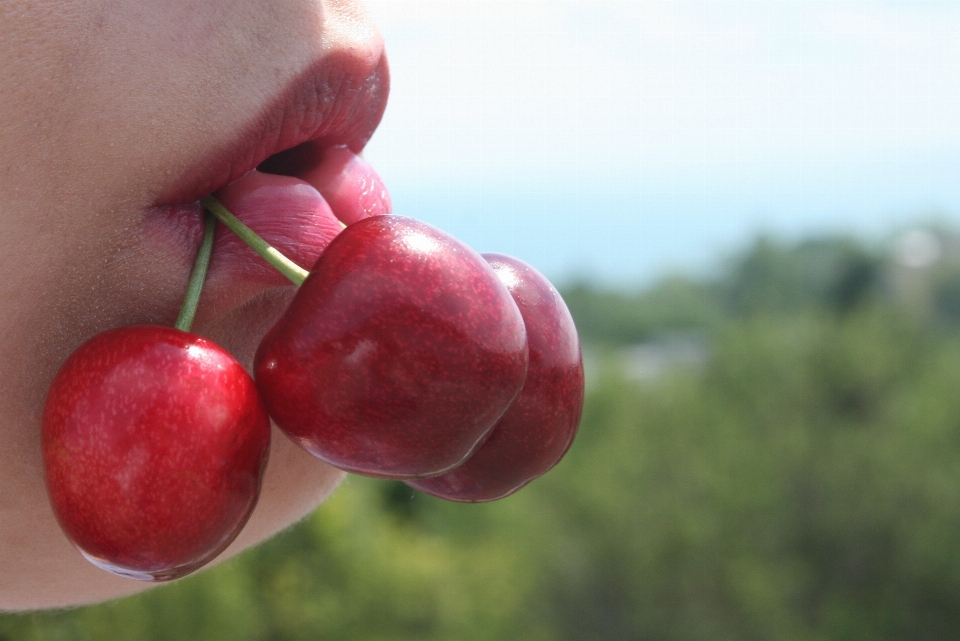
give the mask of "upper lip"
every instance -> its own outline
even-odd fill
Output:
[[[184,178],[160,194],[157,205],[174,205],[192,202],[212,193],[255,168],[271,156],[309,142],[323,148],[344,144],[359,153],[372,135],[383,115],[389,90],[389,70],[386,57],[381,46],[373,52],[359,52],[352,50],[331,52],[317,60],[250,119],[237,135],[209,154],[194,167],[183,173]]]

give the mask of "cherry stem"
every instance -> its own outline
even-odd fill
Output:
[[[192,328],[209,265],[211,259],[216,222],[216,218],[208,214],[205,218],[204,236],[191,272],[183,304],[175,324],[175,328],[188,333]]]
[[[208,210],[221,222],[263,258],[296,286],[300,286],[310,273],[296,264],[267,242],[233,215],[225,206],[212,196],[208,196],[201,200],[202,205]]]

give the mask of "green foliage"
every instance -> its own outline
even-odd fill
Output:
[[[953,391],[960,382],[960,341],[935,337],[884,309],[868,308],[840,319],[823,314],[751,321],[726,329],[716,340],[715,357],[701,376],[680,376],[647,388],[609,377],[591,395],[578,448],[563,473],[545,478],[537,491],[556,493],[564,516],[554,537],[558,554],[544,570],[543,584],[557,632],[562,639],[934,639],[955,638],[960,631],[960,568],[953,551],[960,547],[960,399]]]
[[[563,289],[562,294],[576,322],[582,340],[589,344],[604,346],[625,345],[652,339],[662,334],[688,330],[712,330],[731,320],[761,315],[795,314],[813,310],[844,313],[878,298],[883,292],[884,255],[847,238],[827,238],[804,241],[796,245],[783,244],[762,237],[734,260],[723,273],[712,279],[695,280],[680,275],[663,279],[647,290],[636,292],[600,289],[586,282],[579,282]],[[937,303],[948,313],[960,318],[960,269],[938,274]]]
[[[820,309],[843,312],[856,307],[878,291],[883,257],[846,238],[827,238],[804,241],[795,246],[779,244],[767,238],[760,238],[747,253],[734,262],[731,272],[721,283],[729,309],[739,316],[768,312],[793,313],[803,310]]]
[[[662,280],[647,291],[635,293],[598,289],[582,281],[562,290],[562,295],[576,322],[581,339],[586,343],[605,345],[624,345],[649,339],[665,331],[701,329],[719,324],[723,313],[720,291],[713,283],[696,281],[679,275]]]
[[[702,329],[711,349],[707,365],[642,383],[625,378],[615,359],[601,360],[592,377],[579,438],[557,469],[511,498],[485,505],[449,504],[415,493],[403,484],[351,477],[319,511],[276,539],[208,572],[136,597],[70,612],[0,616],[0,640],[174,639],[289,640],[523,640],[538,641],[647,640],[667,641],[904,639],[933,640],[960,638],[960,381],[960,337],[946,324],[908,313],[883,291],[884,260],[847,241],[810,243],[791,248],[761,241],[715,283],[672,280],[644,294],[601,292],[582,285],[566,291],[579,326],[592,340],[611,347],[679,327]],[[943,271],[932,291],[949,291],[950,276]]]

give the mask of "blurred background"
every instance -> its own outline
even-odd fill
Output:
[[[499,2],[380,0],[368,3],[386,38],[393,74],[392,102],[366,154],[392,189],[396,213],[422,218],[459,236],[479,250],[514,254],[542,270],[562,291],[581,332],[589,387],[580,436],[557,469],[511,498],[476,506],[443,503],[396,483],[352,477],[310,518],[272,541],[214,569],[134,598],[66,612],[0,616],[0,640],[62,639],[401,640],[735,640],[960,639],[960,180],[960,3],[772,1]]]

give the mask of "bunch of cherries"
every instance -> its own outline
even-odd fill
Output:
[[[83,555],[97,566],[126,577],[152,581],[175,579],[211,561],[236,537],[255,507],[269,450],[270,417],[296,444],[342,470],[380,478],[399,479],[426,493],[460,502],[488,501],[507,496],[553,467],[569,448],[580,421],[584,384],[580,347],[573,321],[559,294],[540,273],[517,259],[495,254],[480,255],[450,235],[417,220],[391,215],[371,216],[347,226],[323,252],[309,274],[276,258],[276,252],[211,197],[203,202],[211,214],[176,327],[136,326],[108,330],[85,343],[68,358],[52,384],[44,413],[42,443],[48,492],[60,526]],[[259,345],[254,364],[255,381],[225,349],[189,331],[209,261],[217,218],[301,286],[289,307]]]

